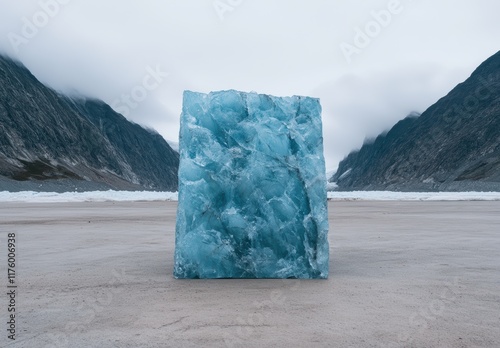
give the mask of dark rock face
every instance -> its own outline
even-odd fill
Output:
[[[361,149],[350,154],[339,164],[338,172],[329,180],[338,184],[340,190],[400,190],[404,191],[425,190],[488,190],[500,191],[500,51],[478,67],[471,77],[457,86],[448,94],[418,117],[410,116],[399,122],[386,134],[378,136],[374,142],[363,145]]]
[[[61,95],[43,85],[24,66],[0,55],[0,191],[2,186],[22,189],[26,187],[33,188],[33,181],[53,188],[55,182],[62,183],[61,190],[65,187],[80,187],[84,189],[118,189],[177,190],[177,176],[179,156],[160,135],[128,121],[121,115],[116,113],[106,104],[100,101],[84,99],[72,99]]]

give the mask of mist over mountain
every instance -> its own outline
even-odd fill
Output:
[[[23,65],[4,56],[0,56],[0,190],[54,190],[58,191],[108,189],[143,190],[176,190],[179,156],[160,135],[127,120],[102,101],[67,97],[56,92],[40,83]]]
[[[413,114],[402,120],[387,132],[380,135],[373,141],[368,141],[358,150],[351,153],[341,161],[337,171],[330,180],[338,185],[338,190],[357,190],[446,191],[487,190],[500,191],[500,52],[497,52],[478,67],[468,79],[459,85],[420,115]]]

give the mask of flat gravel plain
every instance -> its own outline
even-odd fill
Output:
[[[176,202],[0,203],[0,322],[0,347],[338,347],[500,347],[500,202],[431,202],[329,201],[330,235],[330,276],[328,280],[178,280],[172,277]],[[14,233],[16,242],[15,283],[15,341],[8,338],[9,304],[7,240],[9,233]]]

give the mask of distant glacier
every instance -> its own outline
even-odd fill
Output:
[[[177,201],[178,197],[177,192],[130,191],[116,191],[110,190],[108,191],[66,192],[65,193],[28,191],[14,192],[0,191],[0,202],[18,202],[41,203],[72,202],[98,202],[113,201],[117,202],[124,201]],[[342,192],[328,192],[328,199],[333,201],[354,200],[399,201],[500,201],[500,192],[403,192],[381,191],[364,191]]]

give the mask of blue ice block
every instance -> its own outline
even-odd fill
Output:
[[[206,94],[184,91],[180,133],[179,200],[177,211],[174,276],[178,278],[327,278],[329,257],[326,181],[322,134],[321,107],[318,99],[298,96],[280,97],[230,90]]]

